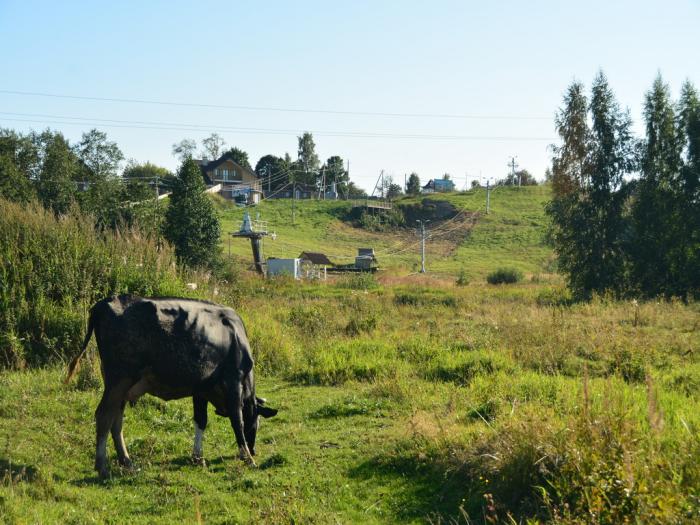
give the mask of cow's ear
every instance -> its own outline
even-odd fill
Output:
[[[263,417],[265,418],[269,418],[275,416],[278,412],[278,410],[267,407],[260,405],[258,407],[258,414]]]

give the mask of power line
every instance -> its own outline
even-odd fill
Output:
[[[198,125],[119,120],[63,116],[47,116],[43,119],[42,115],[0,112],[0,114],[5,114],[34,117],[42,117],[41,119],[23,118],[4,118],[5,121],[61,125],[85,125],[97,127],[104,127],[169,131],[218,131],[232,133],[292,135],[296,136],[309,130],[292,129],[256,128]],[[312,131],[315,135],[320,136],[354,138],[377,138],[421,140],[472,141],[483,141],[506,142],[514,141],[533,142],[553,142],[558,140],[554,137],[498,136],[466,135],[446,135],[412,134],[356,131],[334,131]],[[79,122],[59,121],[53,119],[79,120]]]
[[[140,104],[188,107],[253,111],[304,113],[367,116],[414,118],[464,119],[477,120],[551,120],[552,117],[520,115],[492,115],[436,113],[379,112],[301,108],[292,108],[265,106],[231,105],[182,102],[142,99],[84,96],[10,90],[0,90],[0,93],[14,95],[66,99],[101,102]]]

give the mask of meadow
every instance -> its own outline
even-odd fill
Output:
[[[534,201],[547,195],[533,191],[520,210],[513,204],[479,220],[468,237],[456,243],[440,274],[413,274],[406,260],[397,270],[304,283],[283,279],[263,280],[246,271],[231,269],[225,277],[177,270],[167,249],[154,256],[137,232],[86,240],[78,218],[63,224],[39,213],[3,205],[4,232],[13,232],[17,240],[0,247],[19,271],[3,265],[3,349],[8,360],[0,374],[0,517],[8,523],[498,523],[694,523],[700,520],[700,369],[700,305],[678,301],[618,301],[601,296],[588,303],[572,303],[559,276],[548,270],[552,256],[543,243],[543,217]],[[76,353],[87,308],[97,293],[122,291],[189,294],[235,306],[246,324],[254,352],[259,394],[281,412],[261,425],[256,470],[237,460],[230,423],[211,414],[204,445],[206,468],[189,462],[193,428],[188,400],[166,403],[148,396],[126,411],[124,434],[138,471],[120,470],[112,457],[112,478],[101,483],[94,472],[94,412],[101,389],[98,360],[93,352],[74,382],[64,386],[65,360]],[[324,246],[324,236],[343,230],[334,249],[351,249],[373,232],[356,231],[320,209],[324,203],[311,203],[299,220],[324,226],[302,231],[278,224],[280,237],[296,232],[304,250]],[[16,320],[31,311],[31,304],[16,305],[12,294],[32,292],[53,315],[41,330]],[[487,285],[484,274],[494,265],[515,266],[526,274],[522,282],[509,285]],[[70,286],[69,275],[96,275],[88,289]],[[288,203],[266,203],[263,217],[269,220]],[[63,238],[62,255],[37,257]],[[225,208],[221,216],[233,226],[241,210]],[[464,267],[470,278],[457,284],[456,273]],[[469,194],[448,197],[468,207]],[[34,223],[24,234],[11,224]],[[497,246],[486,254],[479,246],[483,241]],[[62,312],[75,322],[61,326]],[[184,285],[196,281],[196,292]]]

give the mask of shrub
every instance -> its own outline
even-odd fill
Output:
[[[512,268],[500,268],[488,274],[487,279],[488,284],[511,284],[516,283],[522,280],[523,275],[519,270]]]
[[[464,268],[461,268],[457,278],[456,283],[459,286],[464,286],[468,285],[470,281],[468,276]]]
[[[365,316],[352,316],[345,329],[346,333],[351,336],[356,336],[362,333],[368,333],[373,331],[377,325],[377,317],[373,314]]]
[[[92,219],[74,210],[59,218],[37,204],[19,205],[0,199],[0,341],[4,341],[0,355],[0,367],[22,368],[25,364],[40,365],[66,360],[77,352],[84,335],[88,308],[97,300],[120,293],[130,293],[142,295],[189,295],[176,265],[174,254],[168,244],[158,247],[155,240],[136,230],[98,233]]]

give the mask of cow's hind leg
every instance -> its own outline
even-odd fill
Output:
[[[105,378],[105,390],[95,413],[96,423],[96,448],[95,469],[101,478],[105,478],[109,476],[109,471],[106,451],[106,447],[108,435],[114,424],[118,415],[120,414],[125,395],[132,383],[128,379],[124,379],[117,381],[110,381]]]
[[[122,400],[119,411],[115,418],[111,428],[111,432],[120,465],[129,468],[133,467],[129,456],[123,436],[122,430],[124,410],[126,402]]]
[[[195,433],[192,454],[192,460],[196,463],[205,466],[206,464],[203,455],[203,438],[207,423],[207,400],[197,396],[193,396],[193,416],[195,429]]]

